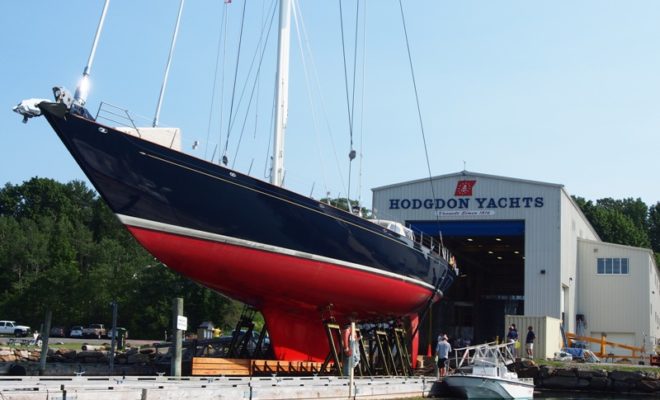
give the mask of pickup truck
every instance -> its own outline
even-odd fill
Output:
[[[29,326],[19,325],[14,321],[2,320],[0,323],[0,334],[7,335],[13,335],[17,337],[23,336],[24,337],[31,333],[31,329]]]
[[[102,337],[106,336],[106,330],[103,324],[90,324],[89,327],[83,329],[83,337],[93,337],[99,339],[103,338]]]

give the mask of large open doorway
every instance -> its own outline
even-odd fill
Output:
[[[459,270],[459,276],[457,280],[447,292],[443,300],[435,305],[430,317],[423,324],[421,339],[430,338],[427,343],[433,345],[438,334],[442,332],[447,333],[454,341],[454,345],[475,344],[502,338],[506,333],[504,322],[504,315],[524,315],[524,236],[525,228],[523,220],[504,220],[502,221],[407,221],[414,229],[436,237],[455,255]]]

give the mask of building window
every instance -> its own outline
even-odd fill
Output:
[[[614,275],[629,274],[629,258],[597,258],[597,274]]]

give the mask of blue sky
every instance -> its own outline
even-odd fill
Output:
[[[567,192],[590,199],[640,197],[649,205],[660,201],[660,134],[660,1],[421,1],[403,0],[433,175],[467,170],[566,185]],[[10,108],[24,98],[51,98],[51,86],[61,85],[73,90],[86,62],[103,4],[102,0],[35,1],[31,2],[1,1],[0,128],[0,183],[20,183],[36,175],[66,181],[85,177],[42,117],[25,124]],[[242,9],[247,4],[241,59],[238,65],[237,92],[253,90],[254,75],[247,76],[263,22],[270,17],[271,1],[235,0],[228,6],[217,0],[187,0],[161,117],[161,125],[182,127],[185,150],[201,158],[209,158],[217,144],[225,145]],[[397,0],[366,1],[365,33],[359,41],[355,113],[354,143],[362,157],[353,162],[350,193],[371,204],[371,188],[428,176]],[[345,196],[347,191],[349,138],[337,1],[300,0],[300,6],[313,57],[301,56],[295,27],[292,36],[290,112],[286,146],[286,187],[319,198],[328,193]],[[153,118],[179,0],[112,0],[91,73],[92,87],[87,107],[95,114],[101,100],[124,107],[148,123]],[[263,179],[267,159],[271,121],[275,34],[271,32],[252,106],[246,113],[247,95],[238,107],[238,94],[233,107],[238,110],[228,143],[230,166]],[[213,111],[211,102],[220,25],[225,7],[228,15],[224,69],[217,76]],[[350,75],[352,71],[355,1],[343,0]],[[306,83],[303,60],[318,80],[318,85]],[[194,151],[191,146],[195,139],[201,143]]]

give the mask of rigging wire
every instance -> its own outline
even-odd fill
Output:
[[[253,130],[252,140],[256,139],[257,135],[257,131],[259,118],[259,104],[258,101],[255,107]],[[267,11],[265,3],[262,3],[261,18],[261,25],[265,24],[266,16]],[[256,77],[257,81],[257,90],[256,88],[257,94],[257,99],[259,99],[261,91],[261,75],[258,73]],[[266,44],[263,45],[266,46]],[[254,157],[253,160],[254,162]]]
[[[350,213],[354,212],[350,200],[350,195],[352,171],[352,162],[356,155],[356,153],[353,147],[353,125],[355,94],[355,86],[357,58],[358,25],[359,21],[359,0],[356,3],[356,21],[354,45],[353,70],[352,95],[352,100],[349,94],[349,84],[346,52],[343,15],[342,0],[339,0],[340,25],[341,33],[342,52],[343,60],[345,83],[345,87],[350,139],[349,164],[348,189],[347,194],[347,205]]]
[[[178,35],[179,28],[184,5],[185,0],[180,0],[180,3],[175,26],[166,65],[162,84],[152,125],[153,127],[157,127],[159,122],[161,109],[167,83],[172,60]],[[106,3],[99,28],[103,25],[103,21],[108,2]],[[93,59],[95,49],[94,45],[90,59]],[[94,41],[98,40],[99,29],[97,32],[97,39]],[[82,103],[84,104],[85,99],[82,99]],[[86,73],[88,70],[86,67]]]
[[[354,120],[355,116],[354,112],[355,104],[356,79],[357,59],[358,46],[359,30],[359,9],[360,1],[358,0],[356,2],[355,34],[354,43],[353,66],[352,94],[351,105],[351,124],[354,129]],[[351,129],[350,146],[353,151],[353,131]]]
[[[415,76],[412,59],[404,12],[402,0],[399,0],[400,11],[405,38],[408,57],[413,84],[415,95],[418,117],[423,140],[430,185],[433,201],[435,202],[436,198],[431,170],[427,143],[424,129],[422,116]],[[418,323],[411,336],[413,339],[417,334],[421,323],[429,312],[433,303],[433,300],[443,281],[443,276],[436,277],[437,281],[433,290],[428,299]],[[439,221],[439,214],[435,214],[436,221]],[[439,248],[440,253],[444,252],[443,248]],[[442,247],[442,235],[440,231],[441,245]]]
[[[244,24],[245,20],[245,15],[248,1],[246,0],[243,6],[241,22],[239,40],[236,61],[234,78],[231,101],[230,109],[230,113],[228,123],[227,135],[224,149],[222,157],[222,163],[226,166],[228,162],[227,156],[227,152],[231,130],[232,121],[234,105],[236,90],[237,78],[240,61],[240,57],[242,45]]]
[[[268,142],[266,148],[266,154],[264,158],[264,178],[270,181],[272,176],[272,167],[269,165],[274,161],[271,155],[271,143],[273,139],[273,135],[268,135]],[[273,80],[273,96],[272,101],[271,114],[269,122],[269,126],[273,126],[276,117],[277,99],[277,88],[278,84],[276,76]],[[277,68],[274,69],[277,70]],[[277,74],[277,72],[274,73]]]
[[[318,90],[323,118],[330,140],[330,142],[337,169],[337,176],[339,177],[341,186],[345,191],[346,187],[344,180],[343,172],[340,167],[340,164],[336,146],[334,140],[332,127],[328,117],[327,108],[321,87],[320,80],[317,71],[318,71],[307,31],[303,15],[298,8],[297,12],[299,16],[300,26],[297,25],[299,33],[303,36],[303,40],[309,59],[311,65],[312,77],[314,80],[314,87]],[[330,192],[327,188],[325,181],[326,193],[329,198]],[[323,159],[321,152],[319,150],[319,160]],[[310,93],[310,102],[313,102],[313,98]],[[298,2],[293,3],[299,7]],[[317,128],[317,141],[319,131]],[[301,53],[306,53],[302,49]],[[316,107],[312,107],[313,112]],[[306,69],[306,65],[304,62],[303,64]],[[303,62],[305,59],[303,56]]]
[[[408,34],[406,24],[402,0],[399,0],[400,11],[404,33],[409,64],[410,68],[414,91],[415,95],[418,118],[423,141],[426,161],[429,178],[429,182],[434,202],[435,202],[436,198],[430,164],[430,160],[428,152],[428,149],[421,110],[418,92],[412,58]],[[438,215],[436,212],[436,220],[440,220]]]
[[[262,44],[264,41],[264,33],[266,29],[266,24],[262,22],[261,27],[261,31],[259,35],[259,41],[256,47],[250,63],[250,66],[246,75],[245,83],[243,84],[239,98],[236,108],[236,115],[238,115],[240,109],[246,94],[248,87],[249,83],[249,79],[255,66],[255,63],[258,58]],[[232,130],[236,121],[236,116],[231,122],[229,129]],[[272,4],[274,13],[276,10],[276,0],[273,0]],[[258,79],[258,71],[255,75],[255,80]],[[263,52],[262,55],[259,59],[261,63],[263,56]]]
[[[268,143],[266,147],[266,151],[264,167],[264,179],[270,180],[271,176],[270,171],[271,173],[270,162],[268,161],[272,161],[272,158],[269,158],[269,154],[271,153],[271,145],[272,135],[268,135]],[[270,125],[273,125],[274,117],[275,119],[276,99],[275,90],[273,90],[273,98],[271,110]],[[277,84],[276,80],[273,80],[274,86],[278,85]]]
[[[223,12],[222,21],[218,33],[218,38],[216,54],[215,69],[214,77],[211,94],[211,98],[209,115],[207,127],[206,146],[205,144],[204,158],[206,159],[207,155],[211,129],[212,117],[214,108],[214,104],[216,91],[216,86],[218,74],[218,70],[220,58],[222,40],[223,36],[223,30],[227,31],[225,23],[226,21],[227,6],[227,2],[223,8]],[[223,69],[223,77],[224,75],[224,67]],[[221,95],[223,94],[221,90]],[[222,111],[222,106],[220,108]]]
[[[218,141],[215,145],[210,161],[211,163],[215,158],[216,153],[218,153],[218,163],[220,163],[220,154],[222,143],[222,135],[224,116],[224,93],[226,69],[225,66],[226,63],[227,37],[229,7],[227,6],[231,3],[225,0],[224,26],[222,52],[222,75],[220,92],[221,94],[220,108],[219,129]]]
[[[223,71],[221,83],[221,92],[220,117],[218,133],[219,133],[218,142],[216,147],[218,150],[218,163],[220,163],[220,158],[219,153],[222,142],[222,128],[224,120],[224,106],[225,92],[226,62],[227,40],[228,36],[227,32],[228,28],[228,16],[230,8],[227,6],[231,3],[226,0],[225,3],[226,8],[224,25],[225,25],[224,33],[223,46],[223,65],[222,69]],[[211,157],[211,162],[213,161],[213,157]]]
[[[362,38],[362,51],[361,74],[361,83],[362,81],[360,97],[360,125],[359,129],[360,139],[359,149],[358,186],[358,206],[361,206],[362,182],[363,153],[364,149],[363,144],[363,139],[364,107],[365,84],[366,56],[366,30],[367,8],[367,1],[363,1]]]
[[[238,157],[238,153],[245,130],[250,109],[254,99],[256,89],[258,88],[259,78],[264,57],[267,48],[266,46],[272,30],[273,23],[277,8],[275,0],[273,2],[273,8],[269,22],[262,25],[262,30],[256,52],[251,66],[248,72],[248,76],[250,75],[257,55],[261,49],[261,54],[255,74],[255,80],[251,90],[247,108],[245,114],[234,157],[232,164],[232,169]],[[239,107],[242,100],[242,94],[239,102]],[[266,26],[269,29],[266,31]],[[247,81],[245,86],[247,88]],[[264,35],[264,30],[265,32],[265,38]]]
[[[354,111],[355,105],[356,78],[358,45],[359,31],[359,11],[360,1],[356,0],[355,34],[354,43],[353,66],[352,98],[351,103],[351,124],[354,129],[355,119],[355,115]],[[350,213],[353,213],[353,207],[350,201],[350,188],[351,190],[350,180],[352,176],[352,163],[356,156],[356,152],[354,148],[353,137],[353,129],[351,129],[350,138],[349,165],[349,191],[347,197],[347,201]],[[357,203],[358,211],[360,210],[360,205]]]

